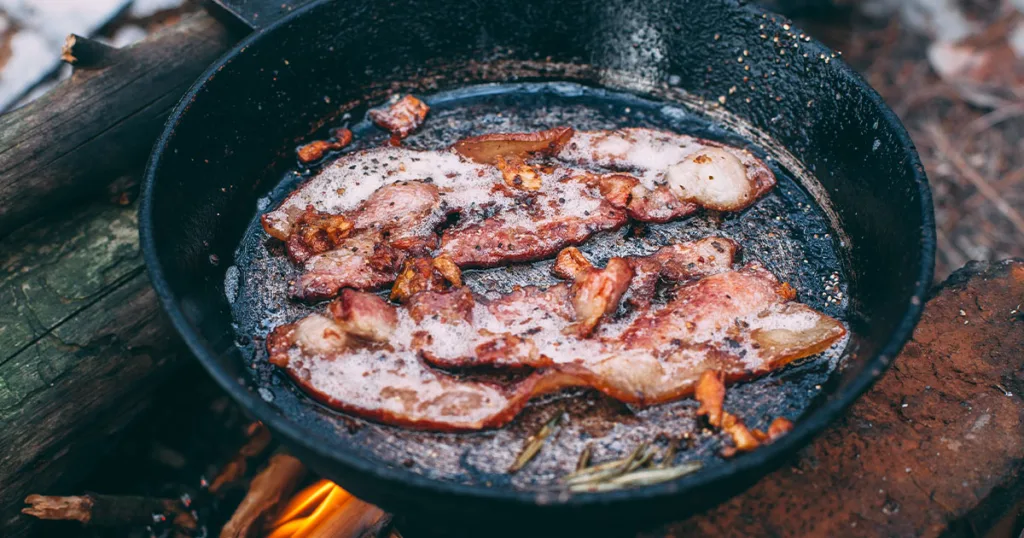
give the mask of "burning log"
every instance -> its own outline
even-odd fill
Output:
[[[188,531],[195,530],[197,526],[197,519],[182,501],[175,499],[163,499],[133,496],[120,496],[88,494],[80,496],[54,496],[30,495],[25,499],[25,503],[31,505],[22,509],[22,513],[46,520],[78,521],[85,525],[108,527],[121,527],[147,525],[170,519],[172,525],[179,529]]]
[[[284,509],[271,527],[269,538],[365,538],[382,536],[391,531],[391,516],[377,507],[356,498],[338,486],[326,480],[320,480],[298,493]]]
[[[213,495],[218,495],[231,486],[238,483],[246,474],[249,461],[263,454],[271,442],[271,436],[269,431],[261,422],[255,422],[249,426],[247,433],[249,437],[248,441],[240,448],[238,452],[221,470],[210,485],[209,490]]]
[[[256,536],[269,516],[275,511],[283,500],[289,498],[306,475],[306,467],[297,459],[285,453],[279,452],[271,457],[265,469],[258,474],[252,481],[248,492],[229,521],[225,525],[220,534],[220,538],[244,538]]]

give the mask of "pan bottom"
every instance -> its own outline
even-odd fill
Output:
[[[692,399],[638,410],[593,393],[579,390],[546,397],[530,404],[513,423],[503,429],[469,434],[447,434],[411,431],[350,417],[324,408],[302,394],[268,363],[262,340],[272,328],[320,309],[288,300],[286,283],[297,275],[278,242],[268,237],[259,224],[259,215],[271,209],[316,169],[297,169],[286,173],[279,185],[258,203],[257,212],[236,253],[235,263],[227,272],[225,285],[232,308],[238,345],[249,364],[261,396],[293,420],[329,434],[339,450],[357,454],[382,466],[404,467],[431,478],[468,485],[535,490],[539,503],[557,492],[548,486],[575,467],[579,454],[590,444],[594,462],[623,457],[641,442],[680,442],[678,461],[701,461],[707,467],[724,462],[718,455],[725,437],[699,428]],[[824,212],[795,178],[772,154],[687,107],[569,83],[526,83],[475,86],[431,95],[420,95],[432,108],[426,124],[404,142],[408,147],[428,149],[442,148],[465,136],[494,132],[527,131],[566,125],[579,129],[606,129],[629,126],[666,129],[748,148],[768,162],[778,178],[778,186],[751,208],[738,214],[722,215],[704,212],[671,224],[646,225],[641,235],[629,228],[596,236],[579,248],[599,266],[612,256],[648,254],[667,244],[698,239],[713,234],[731,238],[742,244],[742,261],[757,260],[797,289],[799,301],[842,321],[847,310],[846,275],[839,254],[841,246]],[[776,416],[796,421],[808,410],[835,369],[843,347],[843,341],[826,352],[759,379],[729,388],[725,407],[755,428],[765,429]],[[505,293],[514,285],[555,284],[548,261],[483,271],[466,271],[465,282],[476,293]],[[528,437],[557,413],[565,413],[561,428],[527,467],[512,476],[506,472]],[[362,110],[345,117],[356,138],[346,152],[385,144],[388,135],[364,119]]]

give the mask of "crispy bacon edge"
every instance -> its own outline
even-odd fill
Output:
[[[339,128],[331,131],[331,138],[324,140],[316,140],[301,146],[297,150],[297,156],[299,161],[303,164],[309,164],[318,161],[323,158],[324,154],[329,151],[337,151],[342,149],[350,144],[353,138],[352,132],[346,128]]]
[[[572,127],[562,126],[537,132],[523,133],[497,133],[465,138],[455,143],[452,148],[457,153],[478,163],[498,165],[499,158],[517,157],[522,160],[537,155],[549,156],[557,154],[576,132]]]
[[[423,123],[430,108],[422,101],[409,93],[385,109],[378,109],[370,110],[368,114],[370,118],[376,125],[389,131],[392,135],[390,143],[397,146],[399,141],[413,132]]]

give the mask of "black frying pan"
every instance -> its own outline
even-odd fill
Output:
[[[625,527],[631,528],[683,517],[744,489],[809,441],[875,381],[911,334],[931,282],[935,240],[930,194],[922,166],[903,127],[874,91],[830,51],[778,18],[736,1],[505,1],[317,1],[254,33],[210,69],[177,106],[154,150],[147,173],[140,218],[142,245],[155,289],[179,332],[213,377],[311,467],[368,501],[434,527],[463,528],[485,523],[487,532]],[[718,458],[721,438],[699,434],[689,401],[649,410],[628,409],[586,392],[536,403],[505,430],[462,435],[410,432],[338,415],[313,403],[265,364],[261,340],[270,325],[302,315],[309,308],[275,300],[290,268],[275,255],[277,247],[254,227],[254,220],[305,176],[295,173],[294,146],[345,122],[365,147],[382,142],[386,135],[364,122],[365,109],[402,90],[424,96],[434,109],[424,129],[407,141],[412,146],[437,147],[467,134],[568,124],[579,127],[652,126],[690,132],[750,148],[770,158],[781,185],[760,204],[738,216],[703,215],[648,232],[651,241],[667,242],[717,232],[741,239],[746,257],[759,259],[796,286],[803,301],[845,320],[852,334],[844,349],[730,390],[727,405],[757,427],[779,414],[796,420],[797,428],[778,442],[730,460]],[[569,495],[549,486],[586,442],[597,442],[605,458],[659,435],[689,439],[684,458],[704,461],[702,472],[657,486],[598,494]],[[501,471],[531,431],[556,412],[567,412],[571,422],[527,469],[511,478]],[[544,267],[527,266],[507,278],[476,274],[476,283],[541,278]],[[600,259],[601,243],[618,239],[606,237],[587,247]]]

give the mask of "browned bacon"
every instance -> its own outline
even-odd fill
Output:
[[[816,354],[826,349],[846,333],[842,324],[799,303],[789,302],[792,297],[782,284],[765,269],[755,264],[739,270],[720,273],[683,286],[666,306],[642,314],[611,341],[611,337],[605,338],[614,351],[606,354],[588,354],[573,361],[557,362],[559,371],[577,376],[580,381],[624,402],[648,406],[690,395],[701,373],[709,369],[721,372],[730,380],[747,378],[774,370],[796,359]]]
[[[414,295],[422,291],[438,291],[446,289],[450,286],[461,286],[461,273],[458,268],[449,258],[443,256],[432,260],[427,258],[415,258],[407,260],[403,266],[392,287],[390,300],[405,303]]]
[[[320,212],[309,207],[298,218],[295,224],[295,230],[287,239],[286,246],[289,256],[293,262],[298,263],[304,262],[313,256],[337,248],[348,237],[353,227],[352,222],[340,215],[332,215]]]
[[[698,206],[721,211],[737,211],[748,207],[775,184],[774,176],[764,163],[749,152],[714,142],[668,132],[641,128],[626,128],[610,131],[589,131],[577,132],[556,158],[568,164],[596,170],[628,173],[637,179],[640,188],[632,192],[631,216],[642,221],[663,222],[686,215]]]
[[[502,133],[490,134],[466,138],[455,143],[452,148],[458,153],[478,163],[493,164],[498,164],[500,157],[515,157],[522,159],[539,155],[553,155],[558,153],[562,148],[573,136],[574,130],[569,127],[556,127],[548,130],[529,133]]]
[[[348,290],[321,315],[314,315],[274,331],[267,344],[274,361],[316,397],[337,408],[386,422],[443,430],[462,430],[496,426],[508,421],[531,396],[570,386],[588,386],[629,404],[650,405],[691,395],[702,373],[713,369],[729,381],[759,375],[826,349],[846,333],[841,323],[793,301],[793,291],[756,263],[735,271],[726,270],[735,249],[728,240],[713,238],[653,255],[676,261],[678,266],[665,272],[675,278],[709,276],[680,285],[667,305],[646,309],[631,320],[606,323],[591,338],[566,330],[574,323],[593,318],[573,307],[574,288],[562,283],[547,289],[523,288],[491,302],[479,301],[465,288],[415,293],[406,306],[394,310],[376,297]],[[479,367],[539,369],[523,382],[506,388],[451,378],[420,362],[447,368]],[[756,442],[769,435],[743,429],[738,421],[721,426],[735,436],[738,449],[746,445],[742,435],[746,430]],[[434,404],[443,393],[459,394],[464,406],[445,400],[448,410],[442,413]],[[599,270],[586,266],[575,275],[578,281]],[[608,301],[594,310],[606,316]]]
[[[334,317],[335,308],[330,308],[326,315],[314,314],[296,323],[278,327],[268,336],[267,343],[271,362],[279,366],[307,393],[328,406],[378,421],[415,428],[443,431],[469,431],[502,426],[513,418],[532,397],[562,388],[558,375],[536,373],[510,386],[463,380],[425,366],[412,354],[387,350],[375,339],[381,332],[381,324],[388,325],[391,318],[386,312],[390,307],[374,295],[348,291],[344,300],[361,305],[348,310],[349,314],[343,323]],[[370,327],[371,340],[349,332],[352,327]]]
[[[792,430],[794,424],[781,416],[772,421],[767,432],[747,428],[742,419],[724,410],[723,405],[726,394],[724,376],[719,372],[708,370],[702,373],[696,385],[694,397],[701,404],[696,415],[705,417],[709,426],[719,429],[731,436],[732,446],[725,447],[722,451],[723,457],[730,457],[738,452],[744,452],[756,449],[763,443],[771,443]]]
[[[576,323],[568,329],[581,337],[589,336],[602,318],[614,314],[625,291],[629,288],[634,272],[628,261],[621,258],[612,258],[604,269],[589,267],[584,268],[575,275],[571,290]]]
[[[731,240],[719,237],[710,237],[693,242],[670,245],[662,248],[651,256],[628,258],[635,274],[624,301],[636,308],[647,308],[653,299],[658,281],[681,282],[729,270],[739,249],[739,245]]]
[[[461,267],[492,267],[503,264],[537,260],[552,256],[564,247],[581,243],[598,231],[613,230],[622,226],[627,220],[626,214],[603,199],[589,194],[582,185],[566,181],[561,189],[538,195],[528,205],[508,210],[480,222],[448,229],[442,235],[440,252],[449,256]]]
[[[423,122],[429,110],[428,106],[417,98],[411,95],[405,95],[385,109],[376,109],[369,111],[368,115],[374,123],[392,133],[394,139],[401,139],[406,137],[419,127]]]
[[[351,143],[353,136],[351,131],[346,128],[335,129],[331,133],[331,138],[326,140],[316,140],[302,146],[297,149],[297,155],[300,162],[307,164],[317,161],[323,158],[324,154],[329,151],[336,151],[342,149]]]
[[[497,167],[501,172],[506,185],[514,189],[529,191],[536,191],[540,189],[542,185],[541,177],[536,170],[527,164],[523,158],[516,155],[506,157],[499,155],[497,158]]]
[[[321,300],[333,297],[343,288],[353,288],[363,290],[375,289],[393,282],[406,256],[404,252],[388,245],[384,240],[381,232],[366,230],[354,234],[342,242],[339,248],[315,256],[306,261],[303,267],[303,272],[292,285],[291,292],[293,297],[309,301]]]

